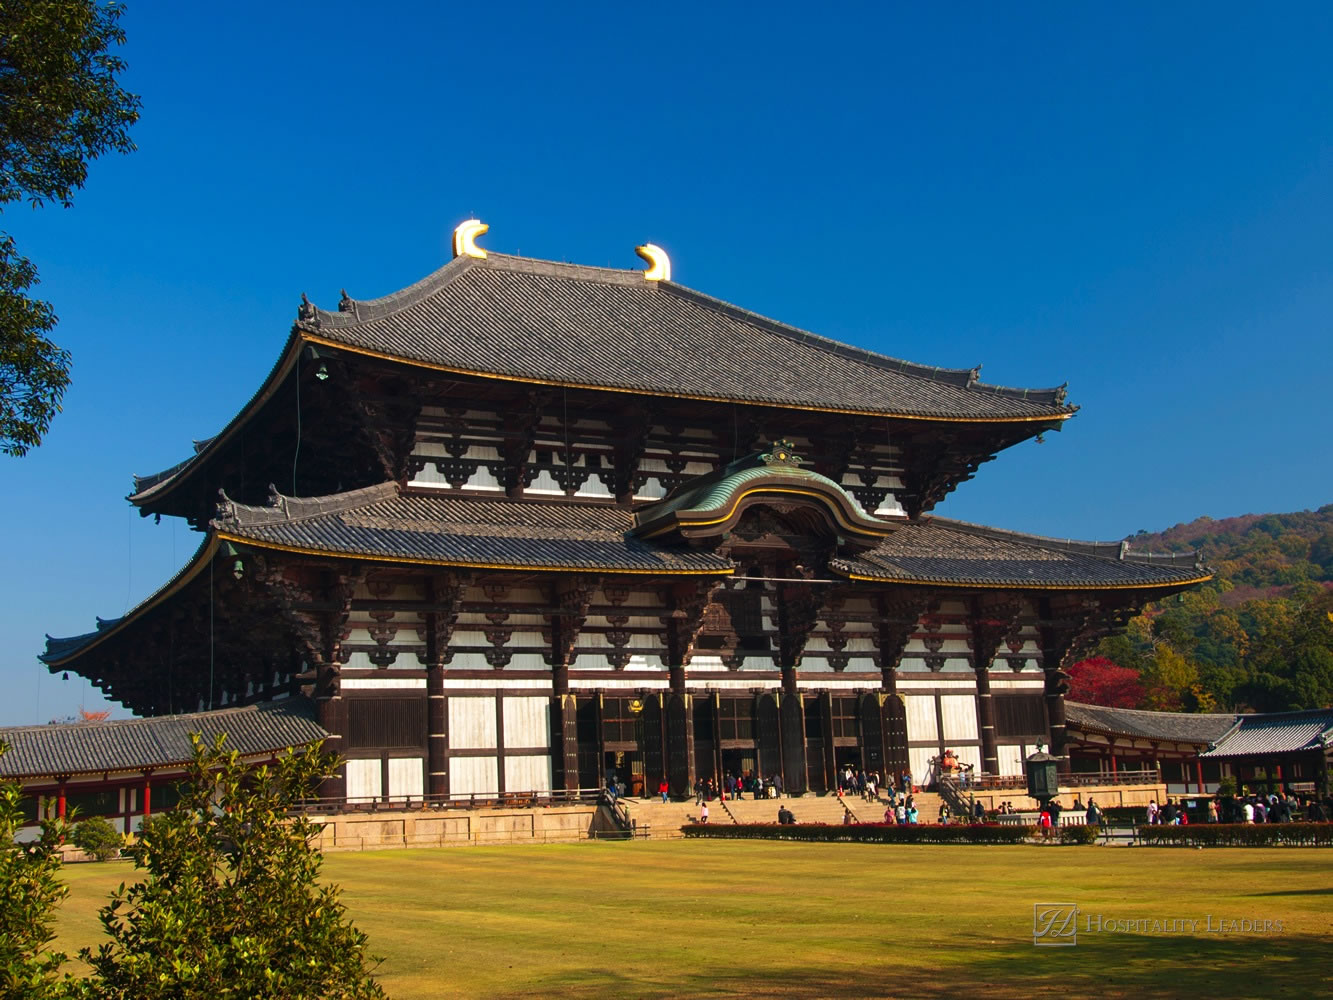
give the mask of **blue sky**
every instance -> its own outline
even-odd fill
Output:
[[[330,308],[343,287],[360,299],[397,291],[446,261],[451,227],[474,214],[490,224],[489,249],[637,269],[634,245],[653,240],[671,252],[676,281],[818,333],[927,364],[984,367],[986,381],[1041,387],[1067,382],[1081,411],[1064,432],[1001,454],[939,509],[947,515],[1056,536],[1110,539],[1199,517],[1314,508],[1333,500],[1327,407],[1333,298],[1333,9],[1327,5],[866,5],[758,5],[168,4],[129,4],[126,84],[144,98],[135,154],[97,162],[71,211],[10,206],[0,222],[35,262],[61,320],[55,339],[74,353],[74,382],[47,443],[24,459],[0,459],[6,568],[0,583],[0,725],[38,721],[103,704],[82,679],[51,677],[34,661],[46,634],[71,635],[124,612],[163,583],[199,542],[184,525],[140,519],[123,500],[132,476],[171,466],[236,413],[275,361],[303,291]]]

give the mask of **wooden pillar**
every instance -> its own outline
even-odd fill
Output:
[[[553,694],[551,706],[551,749],[555,774],[556,787],[571,790],[578,789],[580,782],[578,750],[577,711],[576,697],[568,691],[567,682],[564,690]]]
[[[324,743],[323,751],[341,756],[344,748],[343,737],[347,727],[347,709],[339,688],[339,669],[335,666],[316,664],[316,673],[320,680],[316,701],[317,721],[329,734]],[[346,769],[344,764],[320,784],[320,797],[338,800],[346,800]]]
[[[993,698],[990,686],[989,671],[989,664],[979,662],[975,669],[978,717],[980,732],[982,759],[982,774],[998,775],[999,768]]]
[[[428,748],[428,781],[427,794],[446,801],[450,791],[449,773],[448,704],[444,686],[444,668],[442,663],[436,662],[427,666],[428,728],[427,732]]]
[[[62,778],[58,780],[57,797],[57,818],[63,820],[66,816],[66,779]]]
[[[784,689],[779,706],[780,714],[783,778],[784,789],[789,794],[798,796],[804,794],[808,786],[803,699],[799,692],[787,693],[784,675]]]
[[[836,789],[838,775],[836,763],[836,750],[833,731],[832,704],[832,693],[826,690],[817,695],[822,727],[824,731],[823,769],[825,778],[825,787],[830,790]]]
[[[1196,756],[1195,762],[1196,768],[1197,790],[1200,794],[1205,793],[1205,784],[1202,769],[1202,764],[1201,759]]]
[[[144,780],[142,786],[142,795],[143,799],[142,810],[143,816],[145,823],[151,816],[151,771],[144,771]]]

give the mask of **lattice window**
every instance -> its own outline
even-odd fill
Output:
[[[996,730],[997,736],[1002,737],[1036,736],[1044,734],[1046,729],[1043,700],[1041,695],[1011,695],[997,696],[993,698]]]
[[[856,739],[858,735],[858,710],[857,699],[853,697],[833,697],[832,702],[832,734],[835,738]]]
[[[753,705],[751,699],[722,699],[718,708],[718,722],[722,740],[735,740],[750,741],[754,740]]]
[[[427,699],[419,697],[411,698],[360,698],[347,700],[348,712],[347,747],[352,748],[412,748],[425,746],[427,737]]]
[[[603,699],[603,728],[604,740],[608,743],[636,743],[638,716],[630,708],[633,699],[613,697],[608,697]]]

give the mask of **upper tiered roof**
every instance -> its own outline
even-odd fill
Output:
[[[284,351],[260,389],[219,435],[196,442],[194,455],[164,471],[136,478],[132,502],[145,507],[229,444],[234,434],[273,397],[308,347],[487,380],[916,421],[1032,427],[1032,433],[1059,425],[1078,409],[1066,402],[1065,387],[1038,389],[1009,388],[980,382],[980,367],[953,369],[917,364],[847,345],[764,317],[670,281],[645,280],[643,271],[588,267],[493,253],[484,258],[459,256],[418,283],[384,298],[362,301],[346,297],[333,312],[304,301]]]
[[[345,299],[336,313],[313,307],[296,326],[307,339],[458,372],[546,384],[857,413],[955,420],[1050,420],[1071,414],[1063,389],[1015,389],[981,383],[979,369],[947,369],[916,364],[840,343],[761,316],[669,281],[645,281],[642,271],[588,267],[492,253],[482,259],[462,255],[408,289],[371,302]]]

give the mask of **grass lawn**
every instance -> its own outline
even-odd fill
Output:
[[[377,976],[394,998],[558,996],[562,998],[712,996],[835,997],[1312,997],[1329,995],[1328,950],[1333,941],[1333,854],[1319,849],[1185,849],[804,844],[731,841],[662,841],[346,853],[327,856],[325,874],[344,887],[344,900],[383,962]],[[61,916],[59,945],[70,951],[99,940],[96,908],[132,868],[118,864],[70,866],[65,870],[72,890]],[[1033,947],[1033,903],[1072,902],[1081,908],[1077,947]],[[1088,914],[1120,919],[1199,920],[1198,933],[1087,933]],[[1281,934],[1212,934],[1203,929],[1208,914],[1217,920],[1281,920]]]

